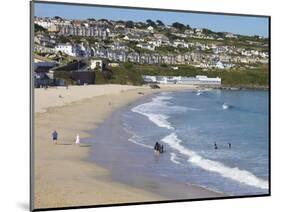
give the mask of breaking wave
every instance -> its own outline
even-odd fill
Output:
[[[173,114],[186,112],[188,110],[200,110],[196,108],[191,108],[180,106],[176,106],[167,101],[168,100],[172,99],[172,97],[164,95],[162,95],[152,99],[152,101],[147,103],[141,104],[133,108],[132,109],[133,112],[138,113],[145,116],[152,122],[158,126],[163,128],[167,128],[168,129],[173,130],[174,128],[170,122],[168,120],[170,116],[168,115],[172,113],[174,113]]]
[[[178,158],[176,154],[172,152],[171,154],[170,152],[170,159],[173,163],[177,164],[181,164],[178,160]]]
[[[252,186],[257,187],[263,189],[268,189],[268,182],[255,176],[255,175],[248,171],[239,169],[238,167],[233,168],[225,166],[223,163],[207,159],[201,156],[195,152],[181,145],[182,141],[182,140],[179,139],[175,133],[171,133],[171,134],[163,138],[162,141],[167,144],[172,148],[182,154],[189,157],[188,160],[191,163],[203,169],[208,171],[217,173],[224,177]]]

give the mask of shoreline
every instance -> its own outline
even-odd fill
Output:
[[[132,162],[137,167],[146,166],[157,165],[160,160],[163,161],[159,164],[166,164],[167,158],[171,158],[169,154],[160,156],[160,158],[156,159],[154,153],[152,153],[150,149],[145,148],[141,145],[138,145],[134,142],[130,141],[133,135],[123,128],[122,124],[122,115],[133,107],[137,105],[145,103],[149,99],[155,97],[156,93],[146,96],[133,102],[133,103],[123,107],[113,112],[110,116],[106,118],[104,122],[92,130],[88,131],[91,136],[82,140],[87,144],[92,143],[93,156],[91,153],[89,159],[93,162],[109,170],[112,175],[113,180],[135,187],[137,187],[160,195],[171,200],[222,197],[228,196],[222,192],[211,189],[201,185],[192,184],[191,182],[176,181],[170,177],[154,175],[156,173],[130,166]],[[110,135],[104,133],[107,129],[111,129]],[[130,158],[130,164],[127,164],[128,157]],[[99,149],[98,153],[95,152],[95,149]],[[123,174],[123,173],[132,173],[129,175]],[[171,91],[174,92],[182,92],[180,91]],[[144,162],[143,158],[147,158]],[[119,164],[123,164],[120,167]]]
[[[148,87],[113,85],[104,85],[102,86],[85,86],[79,87],[77,91],[75,86],[65,89],[59,88],[35,90],[34,140],[35,161],[34,162],[35,181],[34,185],[35,191],[35,208],[66,207],[78,205],[92,205],[121,203],[154,201],[167,200],[163,196],[138,188],[117,182],[111,179],[111,173],[106,169],[87,160],[90,149],[83,145],[79,146],[73,144],[77,133],[81,139],[89,137],[88,130],[93,130],[115,111],[135,101],[143,96],[164,91],[173,91],[186,89],[191,90],[196,88],[192,86],[161,86],[161,89],[154,90]],[[59,134],[58,146],[51,143],[51,133],[55,128]],[[82,90],[87,91],[80,95]],[[47,108],[41,107],[47,104]],[[110,91],[105,90],[107,87]],[[138,94],[142,92],[145,94]]]

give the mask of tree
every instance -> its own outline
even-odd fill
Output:
[[[119,21],[116,21],[116,23],[123,24],[125,24],[125,21],[121,20],[117,20]]]
[[[146,21],[148,25],[153,26],[151,27],[156,27],[156,26],[155,22],[150,19],[147,19]]]
[[[220,38],[224,37],[224,33],[222,32],[217,32],[217,34],[216,32],[217,36],[222,37]]]
[[[108,22],[108,20],[103,18],[104,19],[99,19],[99,21]]]
[[[212,34],[214,32],[208,29],[204,28],[203,28],[202,31],[204,34]]]
[[[133,64],[129,62],[125,62],[124,65],[124,66],[126,69],[130,69],[130,71],[133,67]]]
[[[57,38],[57,42],[60,43],[65,43],[70,42],[70,39],[68,37],[61,35],[60,34]]]
[[[55,16],[54,18],[60,20],[61,20],[63,19],[59,16]]]
[[[164,27],[166,25],[160,20],[156,20],[157,25],[160,26]]]
[[[48,30],[43,27],[35,23],[34,26],[35,33],[36,32],[45,32]]]
[[[132,21],[127,21],[125,25],[127,29],[128,28],[133,28],[134,26],[134,22]]]
[[[139,22],[135,23],[135,26],[138,28],[143,29],[147,28],[147,24],[142,22]]]
[[[172,25],[172,27],[173,27],[179,30],[184,30],[186,28],[185,25],[178,22],[174,22]]]

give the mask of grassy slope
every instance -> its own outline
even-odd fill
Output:
[[[142,75],[146,75],[183,76],[208,75],[206,76],[211,77],[218,77],[222,78],[222,85],[225,86],[248,87],[268,87],[269,77],[268,66],[264,65],[258,65],[255,69],[247,70],[220,70],[204,71],[199,68],[194,67],[186,65],[178,66],[180,70],[171,70],[169,66],[145,65],[136,65],[124,63],[120,67],[112,68],[110,73],[105,74],[101,73],[97,73],[96,80],[97,84],[111,83],[124,84],[129,84],[138,85],[143,84]]]

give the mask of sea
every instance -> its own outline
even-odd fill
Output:
[[[93,132],[94,136],[92,160],[111,168],[113,172],[113,178],[132,184],[138,185],[136,176],[144,175],[156,179],[166,179],[166,182],[174,182],[199,186],[217,192],[232,196],[268,194],[269,190],[269,97],[268,91],[240,90],[235,91],[215,89],[211,90],[162,92],[146,97],[117,112],[102,126]],[[154,153],[153,148],[156,142],[163,144],[165,152],[159,155]],[[105,130],[110,128],[111,131],[105,134]],[[107,161],[103,158],[107,154]],[[118,145],[114,143],[117,139]]]

